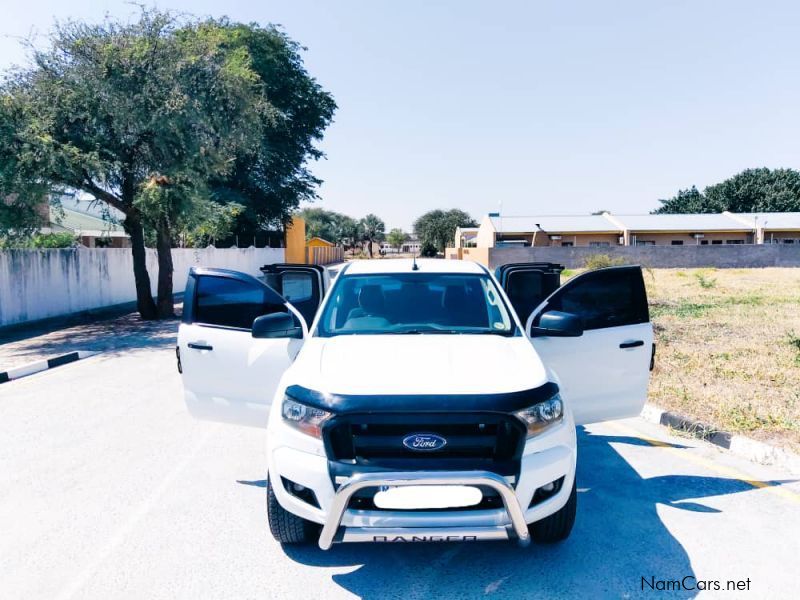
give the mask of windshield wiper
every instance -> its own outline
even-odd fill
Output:
[[[405,330],[393,332],[389,331],[388,333],[398,335],[412,335],[434,333],[449,333],[446,331],[435,329],[409,329]]]

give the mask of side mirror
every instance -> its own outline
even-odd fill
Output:
[[[302,328],[296,326],[293,314],[280,312],[264,315],[256,318],[252,325],[252,338],[283,338],[302,339]]]
[[[547,311],[540,316],[537,325],[531,327],[530,333],[531,337],[580,337],[583,333],[583,327],[581,318],[574,314],[558,311]]]

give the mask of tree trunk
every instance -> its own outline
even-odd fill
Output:
[[[144,235],[140,213],[135,209],[131,209],[126,215],[123,226],[125,230],[130,236],[132,247],[133,265],[137,302],[137,309],[142,319],[147,320],[153,320],[157,318],[157,310],[151,294],[151,285],[146,266],[146,252],[144,242]]]
[[[158,278],[157,297],[158,318],[167,318],[174,317],[173,276],[173,264],[171,252],[172,246],[169,225],[166,219],[161,219],[158,224],[157,231]]]
[[[367,240],[368,248],[368,253],[371,260],[373,257],[372,239],[371,238]]]

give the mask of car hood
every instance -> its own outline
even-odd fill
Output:
[[[313,337],[306,341],[293,366],[289,382],[322,392],[337,394],[479,394],[512,392],[534,388],[547,382],[547,375],[541,361],[529,341],[523,337],[506,337],[494,335],[344,335],[327,338]]]

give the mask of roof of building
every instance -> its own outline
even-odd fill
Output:
[[[120,224],[107,221],[102,218],[67,208],[63,206],[60,208],[55,208],[50,206],[50,228],[55,231],[61,230],[70,231],[80,234],[86,235],[118,237],[127,235]]]
[[[321,237],[317,236],[313,236],[308,240],[307,245],[312,245],[312,242],[315,242],[321,244],[321,245],[331,247],[336,245],[331,242]]]
[[[418,270],[412,271],[413,259],[376,259],[372,260],[356,260],[349,263],[342,272],[346,275],[365,274],[402,273],[472,273],[478,274],[485,273],[483,267],[477,263],[469,261],[432,259],[417,259]]]
[[[622,215],[607,213],[595,215],[498,216],[489,214],[488,218],[498,233],[529,233],[542,230],[547,233],[620,233],[624,230],[634,232],[692,232],[735,231],[748,232],[754,230],[757,216],[759,229],[766,224],[766,230],[800,230],[800,212],[772,213],[726,213],[703,214],[656,214]]]
[[[754,228],[726,214],[658,214],[636,215],[613,215],[613,218],[621,223],[630,231],[636,232],[643,231],[679,231],[683,232],[704,231],[749,231]]]
[[[620,233],[621,229],[611,221],[603,215],[547,215],[545,216],[490,216],[492,224],[497,232],[502,233],[544,231],[549,233],[580,232],[598,232]],[[537,223],[541,228],[537,227]]]
[[[755,228],[757,222],[758,227],[768,230],[800,230],[800,212],[762,212],[758,213],[731,213],[732,217],[740,219],[749,224],[751,228]]]

